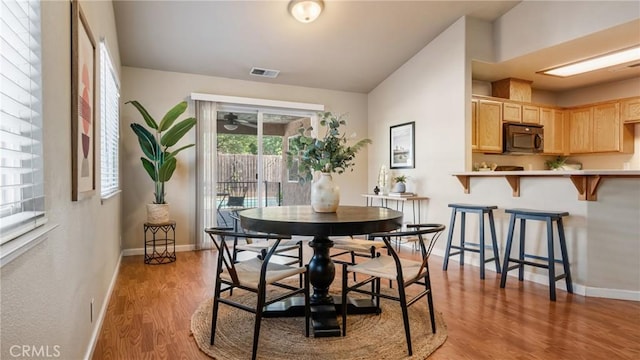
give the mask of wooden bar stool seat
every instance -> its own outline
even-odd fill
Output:
[[[515,269],[519,269],[519,280],[523,282],[524,276],[524,265],[539,267],[548,269],[550,296],[550,301],[556,301],[556,293],[555,282],[561,279],[565,279],[567,291],[573,294],[571,275],[563,224],[563,217],[568,216],[569,212],[555,211],[546,211],[526,209],[506,209],[505,212],[511,214],[506,247],[504,258],[503,271],[501,278],[500,288],[504,288],[506,284],[507,272]],[[525,254],[525,240],[526,220],[546,221],[547,239],[547,257],[529,254]],[[520,227],[519,236],[520,246],[518,258],[511,258],[510,256],[514,235],[515,223],[517,219],[520,219]],[[562,259],[555,259],[554,250],[553,223],[556,223]],[[555,275],[555,263],[562,263],[565,273],[558,276]],[[527,258],[542,261],[542,263],[533,261],[525,260]],[[509,262],[516,263],[509,268]]]
[[[480,256],[480,278],[485,279],[485,264],[494,260],[497,273],[501,273],[493,211],[499,207],[495,206],[474,205],[466,204],[448,204],[452,210],[447,243],[442,270],[446,271],[448,267],[449,256],[460,255],[460,266],[464,266],[464,251],[478,252]],[[465,225],[467,213],[478,214],[479,218],[479,232],[480,238],[478,243],[469,242],[465,241]],[[461,213],[460,245],[456,245],[452,244],[454,230],[457,213]],[[488,215],[491,237],[491,245],[485,245],[485,228],[484,215]],[[493,258],[485,259],[485,249],[491,248],[493,252]],[[451,252],[451,249],[457,249],[457,252]]]

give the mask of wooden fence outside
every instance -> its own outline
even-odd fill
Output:
[[[250,154],[218,154],[218,163],[217,169],[218,175],[217,179],[219,182],[236,181],[255,181],[258,167],[258,156]],[[273,182],[282,182],[283,157],[279,155],[263,155],[263,167],[264,181]]]

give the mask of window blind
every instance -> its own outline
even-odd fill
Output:
[[[101,120],[102,124],[101,129],[101,197],[104,198],[116,193],[119,189],[119,88],[116,74],[105,43],[103,40],[100,45],[101,61]]]
[[[40,0],[2,0],[0,4],[0,186],[0,244],[15,238],[44,223],[44,194],[42,112],[40,28]]]

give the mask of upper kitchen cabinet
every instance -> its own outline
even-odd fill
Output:
[[[540,122],[540,110],[538,106],[528,105],[523,105],[522,110],[522,122],[524,123],[528,123],[539,124]]]
[[[539,108],[539,123],[543,125],[544,137],[544,154],[562,155],[567,153],[565,142],[565,129],[568,126],[565,126],[564,111],[550,108]]]
[[[635,97],[621,100],[620,105],[620,120],[625,123],[633,123],[640,122],[640,97]]]
[[[625,126],[620,119],[620,103],[616,101],[577,108],[569,109],[569,151],[571,154],[588,153],[605,153],[616,152],[633,153],[633,129],[629,126]]]
[[[488,153],[502,153],[503,148],[502,139],[502,103],[498,101],[486,100],[477,100],[477,108],[475,112],[476,120],[471,123],[476,125],[472,132],[472,138],[475,137],[476,145],[473,151]]]

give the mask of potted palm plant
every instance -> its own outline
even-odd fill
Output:
[[[319,112],[319,125],[325,129],[322,137],[316,138],[310,135],[313,127],[306,128],[302,125],[299,129],[299,136],[292,139],[291,148],[287,152],[288,165],[292,166],[294,158],[298,160],[298,172],[299,182],[311,181],[315,172],[321,172],[320,178],[311,185],[311,206],[317,212],[335,212],[339,204],[339,190],[333,183],[331,173],[341,174],[354,165],[356,153],[365,146],[371,143],[370,139],[361,139],[352,145],[348,145],[349,140],[345,134],[340,132],[340,125],[347,125],[343,115],[335,115],[330,112]]]
[[[149,223],[163,223],[169,221],[169,214],[168,205],[165,200],[165,184],[172,176],[176,168],[177,162],[176,155],[183,150],[194,146],[194,144],[185,145],[175,150],[170,150],[196,123],[196,119],[192,117],[176,122],[177,118],[187,110],[187,102],[183,101],[177,104],[165,114],[159,124],[138,101],[133,100],[126,103],[133,105],[139,112],[150,130],[137,123],[130,124],[132,129],[138,138],[139,144],[145,157],[141,157],[141,161],[144,168],[154,182],[154,200],[152,204],[147,204],[147,215]]]

